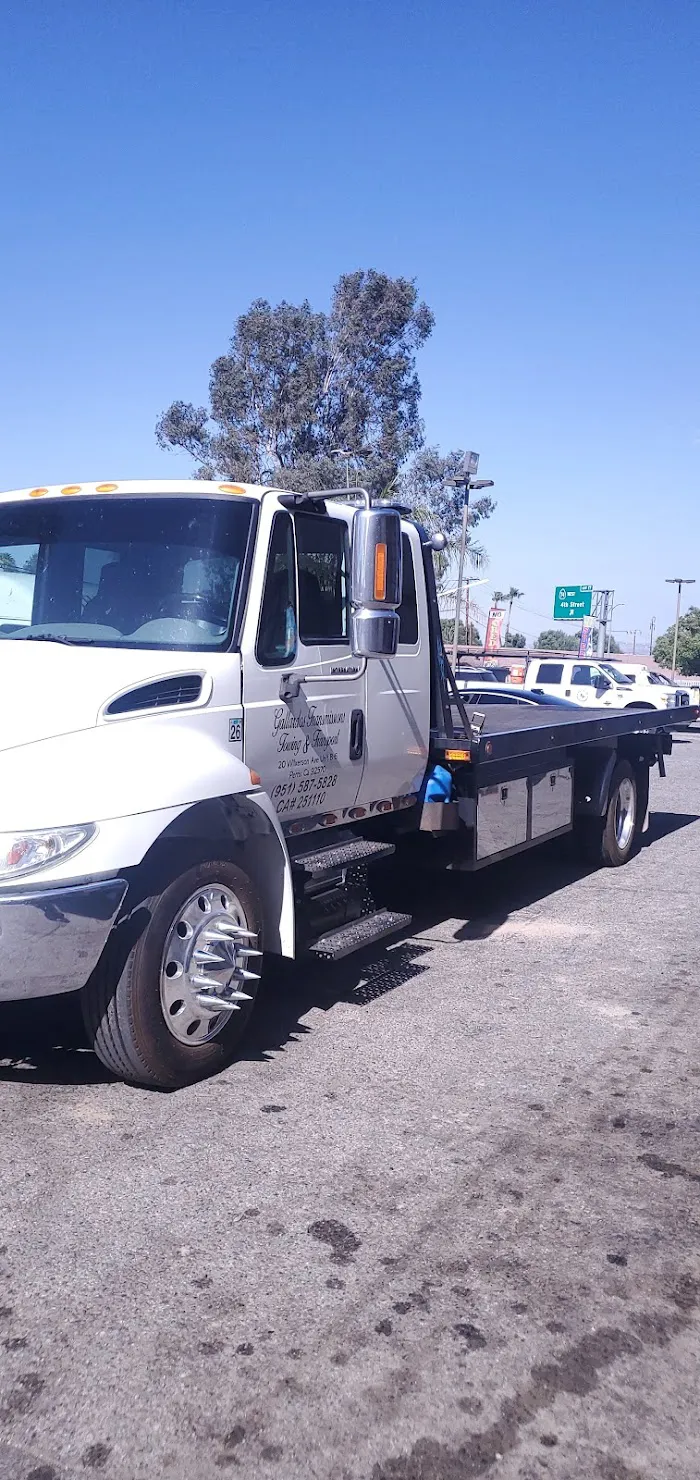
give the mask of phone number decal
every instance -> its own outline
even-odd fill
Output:
[[[328,795],[337,784],[338,776],[336,772],[290,779],[279,783],[272,789],[271,798],[279,815],[289,812],[315,811],[323,806]]]

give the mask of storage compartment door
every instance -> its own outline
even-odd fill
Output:
[[[531,836],[533,840],[570,825],[572,820],[573,788],[572,769],[568,767],[550,771],[531,779],[532,798],[531,817]]]
[[[482,859],[503,852],[527,841],[528,809],[528,782],[524,777],[479,790],[477,814],[477,859]]]

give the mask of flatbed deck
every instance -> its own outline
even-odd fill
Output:
[[[507,705],[485,705],[483,712],[476,709],[470,712],[484,714],[484,723],[478,734],[474,731],[471,737],[466,737],[455,705],[453,709],[456,738],[440,737],[435,746],[436,753],[445,752],[461,742],[470,745],[472,763],[489,764],[521,757],[546,756],[572,747],[614,740],[623,735],[659,733],[669,736],[671,731],[697,721],[700,711],[695,707],[678,707],[668,711],[588,709],[566,712],[554,706],[529,706]]]

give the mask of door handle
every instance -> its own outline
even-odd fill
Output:
[[[565,691],[565,695],[566,697],[570,696],[571,692],[571,688],[567,688]]]
[[[364,750],[364,712],[360,709],[354,709],[351,714],[350,733],[349,756],[350,760],[358,760],[362,758]]]

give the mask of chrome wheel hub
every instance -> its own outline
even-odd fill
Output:
[[[635,826],[636,816],[635,789],[631,780],[623,779],[619,786],[615,811],[615,834],[618,845],[622,850],[628,845]]]
[[[251,932],[240,901],[226,885],[213,882],[194,893],[179,910],[166,939],[160,970],[160,1000],[166,1024],[175,1038],[186,1045],[199,1045],[217,1036],[242,1004],[253,999],[246,986],[259,980],[259,972],[250,969],[249,962],[259,959],[262,953],[255,948],[257,937]]]

